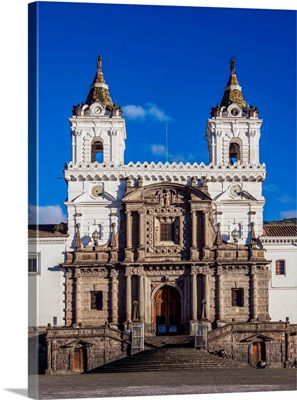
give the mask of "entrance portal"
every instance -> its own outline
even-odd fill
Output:
[[[87,349],[85,348],[75,348],[74,350],[73,367],[73,371],[76,372],[86,372],[87,370]]]
[[[257,343],[252,343],[252,366],[255,367],[256,367],[258,362],[262,360],[265,361],[266,361],[266,351],[265,342],[255,342]]]
[[[156,334],[159,335],[171,335],[178,334],[180,330],[181,312],[180,296],[177,290],[170,286],[165,286],[156,292],[154,307],[155,312]]]

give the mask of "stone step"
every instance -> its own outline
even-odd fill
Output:
[[[198,370],[221,369],[235,369],[250,368],[246,365],[243,365],[230,359],[224,359],[217,356],[208,354],[205,350],[199,350],[194,348],[174,347],[176,348],[164,347],[159,347],[151,350],[146,350],[135,354],[130,357],[123,358],[119,360],[104,365],[92,371],[93,373],[114,372],[130,372],[153,371],[186,370],[193,369]]]

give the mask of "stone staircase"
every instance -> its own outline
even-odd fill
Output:
[[[186,370],[194,370],[239,369],[251,368],[249,366],[238,363],[230,359],[225,359],[221,358],[216,355],[208,354],[206,350],[194,349],[194,337],[187,336],[185,337],[174,337],[165,337],[147,338],[145,341],[146,350],[136,353],[131,356],[109,363],[90,371],[92,373],[138,372],[159,371]]]

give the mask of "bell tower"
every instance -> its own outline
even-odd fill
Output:
[[[102,68],[102,57],[99,55],[97,59],[97,72],[93,81],[85,103],[74,106],[72,116],[69,120],[71,128],[72,142],[72,162],[77,163],[112,162],[116,165],[124,162],[124,155],[126,134],[125,121],[122,117],[122,111],[120,107],[113,103],[109,92],[109,88],[105,81]]]
[[[263,208],[265,200],[262,194],[262,186],[266,173],[265,164],[260,164],[259,153],[260,129],[263,121],[259,117],[257,108],[247,103],[244,97],[235,72],[235,61],[233,57],[230,61],[230,74],[221,102],[211,109],[211,118],[207,119],[206,138],[208,145],[209,161],[211,170],[217,172],[209,178],[208,186],[209,192],[213,200],[214,216],[215,225],[220,227],[225,242],[233,242],[232,233],[237,232],[239,243],[251,244],[253,236],[257,237],[262,234],[263,216]]]
[[[209,162],[216,166],[230,164],[230,165],[239,164],[259,164],[259,147],[260,131],[262,120],[258,118],[258,111],[256,107],[248,105],[244,98],[241,87],[238,82],[235,72],[235,60],[232,58],[230,62],[230,76],[220,104],[212,108],[211,113],[211,117],[208,121],[207,127],[206,138],[208,144]]]
[[[85,102],[74,106],[72,111],[72,115],[69,119],[71,129],[72,147],[72,160],[65,165],[64,175],[68,186],[68,197],[65,203],[68,213],[68,231],[69,235],[67,248],[79,248],[93,244],[103,245],[111,240],[114,230],[118,230],[118,221],[120,210],[120,200],[123,195],[124,188],[120,180],[116,179],[114,175],[106,173],[107,168],[114,170],[123,166],[126,134],[125,120],[122,116],[121,107],[116,105],[112,100],[108,86],[103,75],[102,58],[99,54],[97,58],[97,70]]]

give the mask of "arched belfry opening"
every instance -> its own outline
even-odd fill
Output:
[[[95,162],[96,161],[100,163],[102,163],[104,160],[103,147],[103,143],[101,139],[96,138],[92,141],[91,150],[91,162]]]
[[[235,138],[237,139],[232,139],[229,144],[229,162],[232,166],[235,163],[240,163],[241,161],[241,143],[240,139]]]

